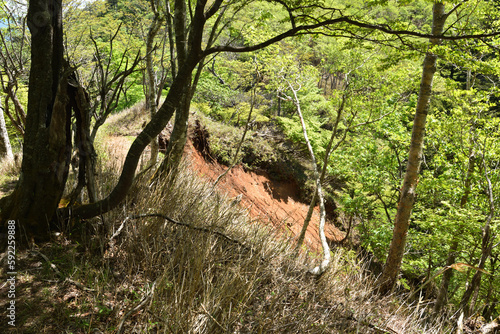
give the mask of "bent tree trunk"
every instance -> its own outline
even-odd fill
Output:
[[[433,78],[436,69],[437,55],[430,50],[426,54],[423,65],[423,70],[419,94],[414,121],[406,173],[405,174],[396,215],[392,239],[387,259],[380,280],[379,292],[384,293],[391,291],[397,279],[401,264],[405,247],[410,215],[415,200],[418,177],[422,156],[426,119],[429,109]],[[433,19],[432,34],[437,36],[442,34],[445,21],[447,17],[444,11],[445,7],[443,3],[435,3],[433,7]],[[441,40],[437,38],[430,39],[431,46],[440,44]]]
[[[140,157],[145,148],[162,130],[170,120],[175,110],[179,108],[185,89],[190,84],[193,71],[203,57],[201,48],[201,44],[206,17],[204,13],[204,3],[200,3],[196,8],[195,15],[193,19],[192,34],[189,39],[189,51],[186,59],[174,79],[170,89],[162,105],[139,135],[136,138],[132,144],[126,157],[120,177],[112,192],[105,198],[95,203],[85,205],[75,208],[71,211],[67,208],[60,209],[62,216],[67,217],[71,214],[73,217],[90,218],[101,214],[107,212],[118,205],[126,196],[129,189],[132,184]]]
[[[178,105],[185,85],[198,61],[197,56],[193,56],[191,60],[186,62],[175,79],[163,104],[143,130],[137,137],[132,144],[126,157],[120,177],[117,184],[109,195],[104,199],[94,203],[74,208],[71,215],[75,217],[86,218],[90,218],[106,212],[117,206],[125,197],[133,181],[140,157],[143,151],[150,142],[159,134],[169,121]],[[70,213],[69,208],[63,208],[60,213],[65,217],[69,217]]]
[[[21,173],[13,193],[9,197],[2,199],[0,206],[1,210],[0,219],[3,229],[7,220],[16,220],[22,230],[30,238],[45,239],[48,235],[48,223],[53,217],[63,192],[67,179],[71,149],[71,140],[70,127],[71,123],[70,110],[67,106],[67,75],[61,80],[63,56],[62,9],[60,0],[29,1],[27,17],[28,26],[32,35],[31,66],[29,80],[28,107]]]

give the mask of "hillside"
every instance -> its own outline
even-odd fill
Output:
[[[241,166],[234,169],[214,194],[209,182],[225,168],[219,164],[207,161],[189,144],[186,149],[186,168],[176,177],[165,180],[165,185],[151,192],[142,178],[121,208],[92,221],[66,227],[67,232],[54,234],[52,243],[39,244],[32,250],[18,252],[17,313],[17,333],[51,333],[60,332],[85,333],[115,333],[121,328],[121,332],[166,333],[351,333],[362,329],[367,333],[421,333],[418,312],[391,297],[379,297],[373,293],[373,278],[352,253],[335,248],[332,268],[318,279],[306,274],[306,269],[317,261],[317,228],[312,227],[308,234],[309,251],[296,254],[293,250],[293,230],[299,226],[307,206],[298,200],[296,184],[269,180],[264,171],[258,173],[245,171]],[[105,189],[116,177],[116,167],[131,143],[129,136],[139,130],[144,117],[134,108],[111,117],[98,139],[98,147]],[[130,218],[136,215],[162,213],[183,221],[176,227],[156,218]],[[342,233],[329,224],[331,240],[342,237]],[[243,194],[241,202],[234,204],[235,194]],[[439,327],[427,327],[429,332],[440,333]],[[6,317],[4,300],[1,317]]]
[[[327,333],[331,332],[438,333],[491,333],[500,328],[500,60],[500,0],[438,1],[253,0],[249,1],[197,0],[134,0],[4,1],[0,7],[0,247],[1,290],[8,296],[0,300],[0,315],[16,318],[20,326],[7,327],[21,332],[188,333]]]

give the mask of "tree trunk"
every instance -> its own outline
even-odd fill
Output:
[[[19,180],[12,195],[0,202],[1,214],[0,220],[3,227],[7,220],[16,220],[22,230],[29,238],[44,239],[49,235],[48,222],[52,220],[57,208],[67,180],[71,149],[71,117],[67,101],[67,73],[62,78],[63,56],[62,10],[60,0],[29,1],[27,20],[32,36],[31,67],[29,80],[28,109],[24,141],[22,166]]]
[[[126,157],[120,177],[117,184],[107,197],[95,203],[74,208],[71,212],[68,207],[61,209],[60,214],[66,217],[72,216],[83,218],[90,218],[109,211],[118,205],[126,196],[129,189],[132,184],[140,157],[145,148],[164,128],[171,118],[174,112],[179,106],[185,90],[185,87],[189,85],[194,70],[203,57],[201,46],[203,35],[203,30],[206,20],[204,12],[204,2],[197,3],[189,40],[190,51],[183,65],[179,70],[173,81],[169,91],[162,105],[151,120],[133,142]]]
[[[165,154],[165,158],[160,167],[157,176],[161,175],[169,170],[176,169],[182,157],[185,144],[187,140],[187,134],[190,104],[191,100],[191,75],[183,88],[182,96],[180,103],[175,112],[175,120],[173,130]],[[187,59],[188,53],[187,43],[188,39],[187,26],[187,11],[185,0],[175,0],[174,9],[174,20],[173,24],[175,35],[175,44],[177,51],[177,59],[178,67],[181,68]]]
[[[154,18],[148,31],[146,43],[146,62],[147,84],[147,92],[146,105],[150,113],[150,117],[152,118],[156,112],[157,107],[156,100],[156,87],[153,69],[153,46],[154,40],[159,30],[164,19],[159,13],[156,2],[152,0],[151,2],[151,6],[154,13]],[[156,164],[158,158],[159,146],[158,137],[156,137],[152,140],[151,145],[150,164],[152,165]]]
[[[157,177],[169,171],[176,169],[182,158],[187,138],[190,105],[205,63],[200,62],[193,80],[186,82],[183,95],[179,106],[176,111],[174,126],[165,155],[165,158],[156,174]],[[185,0],[175,0],[174,19],[173,25],[167,17],[167,26],[170,42],[173,42],[171,27],[173,26],[175,30],[175,43],[177,51],[177,60],[179,69],[183,65],[189,54],[193,52],[191,42],[186,45],[186,41],[190,41],[193,39],[193,25],[197,23],[193,19],[188,29],[187,24],[187,11]],[[222,8],[216,20],[208,37],[206,48],[211,47],[216,38],[219,25],[226,9]],[[222,1],[215,1],[211,9],[215,10],[210,16],[216,13],[216,8],[220,8]],[[173,62],[172,67],[172,72],[175,77],[175,65]],[[173,50],[171,46],[171,57],[173,57]],[[167,5],[167,12],[170,10]],[[202,1],[199,5],[204,5]]]
[[[333,142],[337,135],[338,127],[345,106],[345,102],[347,97],[347,86],[342,97],[342,101],[337,111],[337,115],[329,142],[326,149],[325,156],[323,160],[323,165],[320,177],[320,183],[322,184],[325,176],[330,155],[337,149],[344,140],[345,136],[337,142],[333,148]],[[313,214],[314,208],[318,199],[318,193],[317,189],[316,189],[311,200],[308,211],[298,238],[296,247],[297,249],[301,247],[305,238],[305,235],[311,219]]]
[[[434,74],[436,70],[437,55],[432,52],[432,50],[428,50],[424,59],[421,83],[412,132],[412,136],[409,153],[406,173],[404,179],[394,225],[393,235],[387,259],[380,280],[379,292],[384,293],[391,291],[397,279],[401,264],[404,252],[409,224],[409,219],[416,195],[416,189],[418,182],[418,175],[422,158],[426,118],[429,110],[430,99],[432,91],[432,83]],[[432,34],[436,36],[442,34],[445,21],[447,17],[444,11],[445,7],[443,3],[435,3],[433,7],[433,19]],[[441,39],[435,38],[430,40],[432,46],[441,44]]]
[[[327,242],[324,230],[326,221],[326,211],[324,203],[324,199],[321,182],[321,179],[313,149],[308,138],[307,131],[303,116],[301,112],[300,103],[296,91],[289,82],[289,86],[293,93],[294,99],[294,103],[296,106],[298,115],[301,123],[304,139],[311,157],[311,158],[316,186],[316,192],[319,200],[320,210],[319,232],[321,243],[323,250],[323,259],[320,265],[310,270],[311,274],[319,275],[325,272],[329,265],[331,260],[330,248]]]
[[[14,157],[13,154],[9,138],[5,120],[4,115],[2,110],[0,110],[0,160],[1,162],[4,158],[9,160],[13,160]]]

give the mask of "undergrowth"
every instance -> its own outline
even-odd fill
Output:
[[[335,333],[395,331],[400,333],[441,332],[440,328],[422,327],[420,313],[391,297],[380,297],[373,293],[374,283],[362,264],[339,248],[333,253],[334,260],[329,271],[320,277],[313,277],[306,270],[314,265],[316,258],[304,252],[297,254],[277,232],[257,223],[251,223],[247,213],[223,195],[213,190],[210,184],[201,181],[186,167],[180,173],[168,177],[152,189],[144,182],[138,182],[128,201],[128,216],[152,213],[160,213],[186,225],[182,225],[157,217],[144,217],[127,221],[122,234],[110,251],[117,254],[122,251],[123,258],[120,262],[129,272],[141,277],[146,291],[154,284],[155,289],[137,322],[142,323],[144,333],[153,328],[159,332],[172,333]]]
[[[89,238],[93,241],[90,254],[102,254],[101,264],[103,272],[116,273],[98,282],[97,291],[106,291],[112,300],[99,299],[99,304],[107,314],[105,332],[111,333],[121,327],[123,332],[150,333],[375,333],[394,331],[398,333],[441,333],[440,327],[422,327],[420,312],[391,297],[379,297],[373,293],[374,283],[361,262],[339,248],[333,254],[334,261],[329,271],[320,277],[311,276],[307,271],[316,261],[315,255],[305,252],[296,253],[288,242],[275,231],[256,222],[252,222],[245,211],[221,193],[214,191],[210,184],[200,180],[184,165],[176,175],[171,175],[152,187],[149,174],[144,174],[136,181],[129,197],[122,207],[87,224],[106,233]],[[153,214],[160,214],[172,219],[148,216]],[[133,313],[127,316],[127,311],[136,309]],[[116,299],[125,297],[122,303]]]
[[[353,253],[340,248],[333,250],[331,268],[320,277],[312,276],[307,270],[317,264],[319,256],[306,250],[295,252],[292,244],[277,231],[252,220],[246,211],[224,194],[214,190],[211,184],[199,179],[184,163],[176,174],[171,174],[154,184],[151,179],[153,170],[141,174],[134,182],[133,188],[123,204],[111,212],[88,221],[76,221],[63,229],[64,233],[54,235],[54,242],[38,246],[36,251],[19,254],[18,305],[26,305],[19,309],[18,325],[13,332],[22,333],[408,333],[441,333],[449,331],[442,325],[425,323],[427,312],[425,305],[410,306],[395,296],[382,297],[374,293],[375,283],[365,266]],[[116,182],[119,164],[111,156],[111,150],[98,159],[98,196],[102,199]],[[5,319],[5,306],[2,302],[0,315]]]

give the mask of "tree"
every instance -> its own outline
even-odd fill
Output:
[[[277,12],[276,22],[277,30],[263,36],[255,43],[248,43],[243,37],[243,32],[251,34],[251,29],[245,31],[245,23],[237,29],[229,29],[226,38],[219,38],[219,30],[213,28],[227,14],[227,19],[222,26],[235,20],[236,14],[255,3],[198,0],[194,2],[175,0],[174,17],[178,16],[174,23],[178,65],[164,102],[151,120],[133,142],[125,160],[119,180],[109,195],[102,200],[75,208],[61,208],[58,212],[63,217],[74,217],[89,218],[106,212],[117,206],[125,197],[133,181],[139,159],[144,149],[163,129],[175,112],[179,113],[176,121],[179,125],[179,145],[171,140],[177,151],[181,152],[186,133],[190,102],[197,77],[204,63],[209,57],[222,52],[244,53],[262,49],[288,38],[303,34],[322,34],[334,36],[349,34],[356,38],[363,31],[378,31],[398,39],[402,36],[436,38],[432,35],[409,30],[393,30],[388,25],[372,23],[361,15],[344,15],[343,10],[328,7],[313,1],[305,1],[294,7],[286,1],[270,1],[273,10]],[[16,219],[28,234],[42,238],[48,236],[47,222],[53,219],[66,182],[71,145],[70,124],[73,90],[66,82],[71,75],[71,70],[63,66],[62,47],[61,1],[42,0],[38,2],[31,2],[28,11],[28,25],[32,34],[32,64],[30,75],[26,132],[22,172],[14,193],[0,202],[2,225],[9,219]],[[440,36],[440,38],[457,39],[478,36],[474,35]],[[245,16],[241,14],[240,23],[244,23]]]
[[[322,188],[322,182],[315,155],[309,139],[303,115],[301,110],[300,101],[297,95],[298,89],[294,88],[290,82],[287,82],[289,87],[293,94],[293,98],[287,97],[288,100],[292,100],[295,104],[301,125],[305,142],[310,155],[313,168],[313,172],[316,189],[313,199],[317,196],[319,200],[320,211],[319,234],[323,251],[323,259],[320,265],[309,271],[313,274],[319,275],[325,272],[330,264],[331,258],[330,249],[326,239],[325,231],[326,215],[324,196]]]
[[[383,294],[391,291],[396,282],[403,257],[409,225],[410,216],[416,196],[416,190],[418,183],[418,175],[422,158],[426,118],[429,110],[433,78],[436,71],[437,55],[430,48],[426,54],[423,65],[422,78],[413,126],[412,133],[412,138],[408,157],[408,161],[395,220],[392,239],[389,251],[382,275],[380,278],[380,285],[379,289]],[[433,9],[433,16],[432,35],[437,36],[442,35],[445,22],[450,13],[445,13],[445,4],[439,2],[434,4]],[[431,47],[441,44],[441,38],[430,38]]]
[[[67,178],[71,151],[70,114],[67,98],[69,70],[63,63],[62,5],[60,0],[42,0],[29,2],[27,21],[32,37],[31,56],[31,66],[29,79],[30,85],[28,96],[28,111],[24,141],[21,174],[13,193],[1,202],[1,220],[4,224],[8,218],[17,221],[24,232],[31,237],[48,234],[48,222],[52,220],[58,206]]]
[[[162,24],[165,20],[165,16],[170,15],[169,11],[165,14],[161,12],[160,4],[158,0],[150,0],[150,5],[154,15],[150,26],[148,30],[146,41],[146,106],[150,113],[151,118],[156,113],[157,105],[157,96],[161,94],[161,90],[164,83],[163,80],[160,80],[160,92],[157,93],[157,86],[153,66],[153,58],[154,40],[161,27]],[[155,138],[151,143],[151,150],[150,163],[155,164],[158,156],[159,148],[158,138]],[[166,0],[167,8],[168,8],[169,4]]]
[[[1,109],[0,114],[0,161],[5,158],[11,160],[14,158],[8,134],[5,120],[3,112]]]

